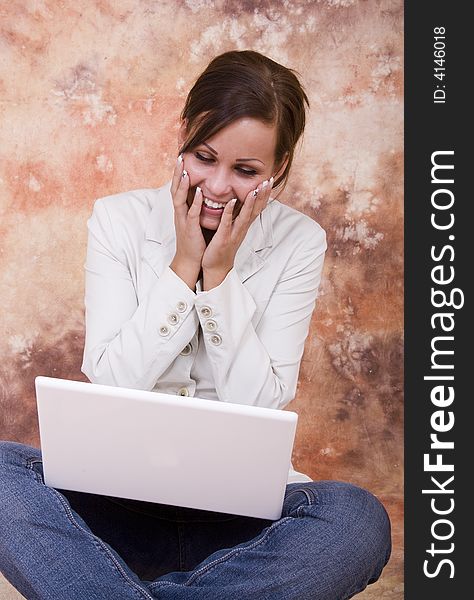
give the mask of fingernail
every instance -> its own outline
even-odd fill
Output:
[[[272,176],[269,181],[270,185],[273,185],[274,179],[274,177]]]
[[[183,180],[187,175],[187,171],[185,170],[183,170],[182,176]]]
[[[265,180],[262,184],[262,189],[265,188],[268,184],[269,183],[268,180]]]
[[[198,195],[196,194],[201,193],[201,189],[198,185],[196,188],[196,190],[195,194]]]
[[[183,160],[183,154],[181,154],[179,155],[177,160],[178,164],[181,164]]]

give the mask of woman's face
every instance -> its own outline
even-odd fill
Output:
[[[234,219],[239,212],[249,192],[254,190],[260,183],[275,175],[276,127],[256,119],[244,117],[234,121],[216,134],[183,155],[184,167],[188,173],[190,181],[190,188],[188,196],[188,205],[192,203],[197,185],[201,188],[204,198],[201,211],[200,224],[205,229],[214,230],[218,228],[225,205],[234,198],[238,200],[234,212]]]

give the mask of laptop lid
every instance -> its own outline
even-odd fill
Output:
[[[35,381],[45,482],[51,487],[240,515],[271,519],[280,518],[298,416],[292,412],[123,388],[38,376]]]

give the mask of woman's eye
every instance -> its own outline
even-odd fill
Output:
[[[206,156],[202,154],[199,152],[195,152],[195,157],[199,160],[205,162],[212,162],[214,159],[211,157]]]
[[[256,175],[257,173],[255,170],[242,168],[243,167],[237,167],[237,171],[246,176],[247,176],[251,177]]]
[[[254,169],[244,168],[245,167],[236,166],[235,168],[238,173],[243,175],[247,177],[253,177],[258,174]],[[205,163],[213,163],[216,159],[212,156],[208,156],[198,151],[197,150],[194,154],[197,159]]]

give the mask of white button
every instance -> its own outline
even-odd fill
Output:
[[[159,328],[159,332],[161,336],[167,336],[170,332],[169,328],[166,326],[164,325]]]
[[[200,308],[200,313],[203,317],[207,318],[212,316],[212,312],[211,308],[207,306],[204,306]]]
[[[216,321],[210,319],[206,321],[204,326],[207,331],[212,332],[216,330],[217,329],[217,325]]]
[[[189,392],[187,388],[185,387],[183,387],[178,390],[178,395],[183,396],[189,396]]]
[[[189,355],[192,351],[192,347],[191,344],[187,344],[180,353],[181,355],[185,356]]]
[[[170,324],[175,325],[179,322],[179,318],[177,314],[173,313],[171,313],[168,317],[168,319],[167,319]]]
[[[177,303],[176,307],[177,311],[181,313],[186,311],[187,307],[187,306],[186,302],[182,301],[181,301]]]
[[[210,341],[212,344],[217,346],[221,344],[222,340],[221,336],[217,334],[215,334],[210,337]]]

